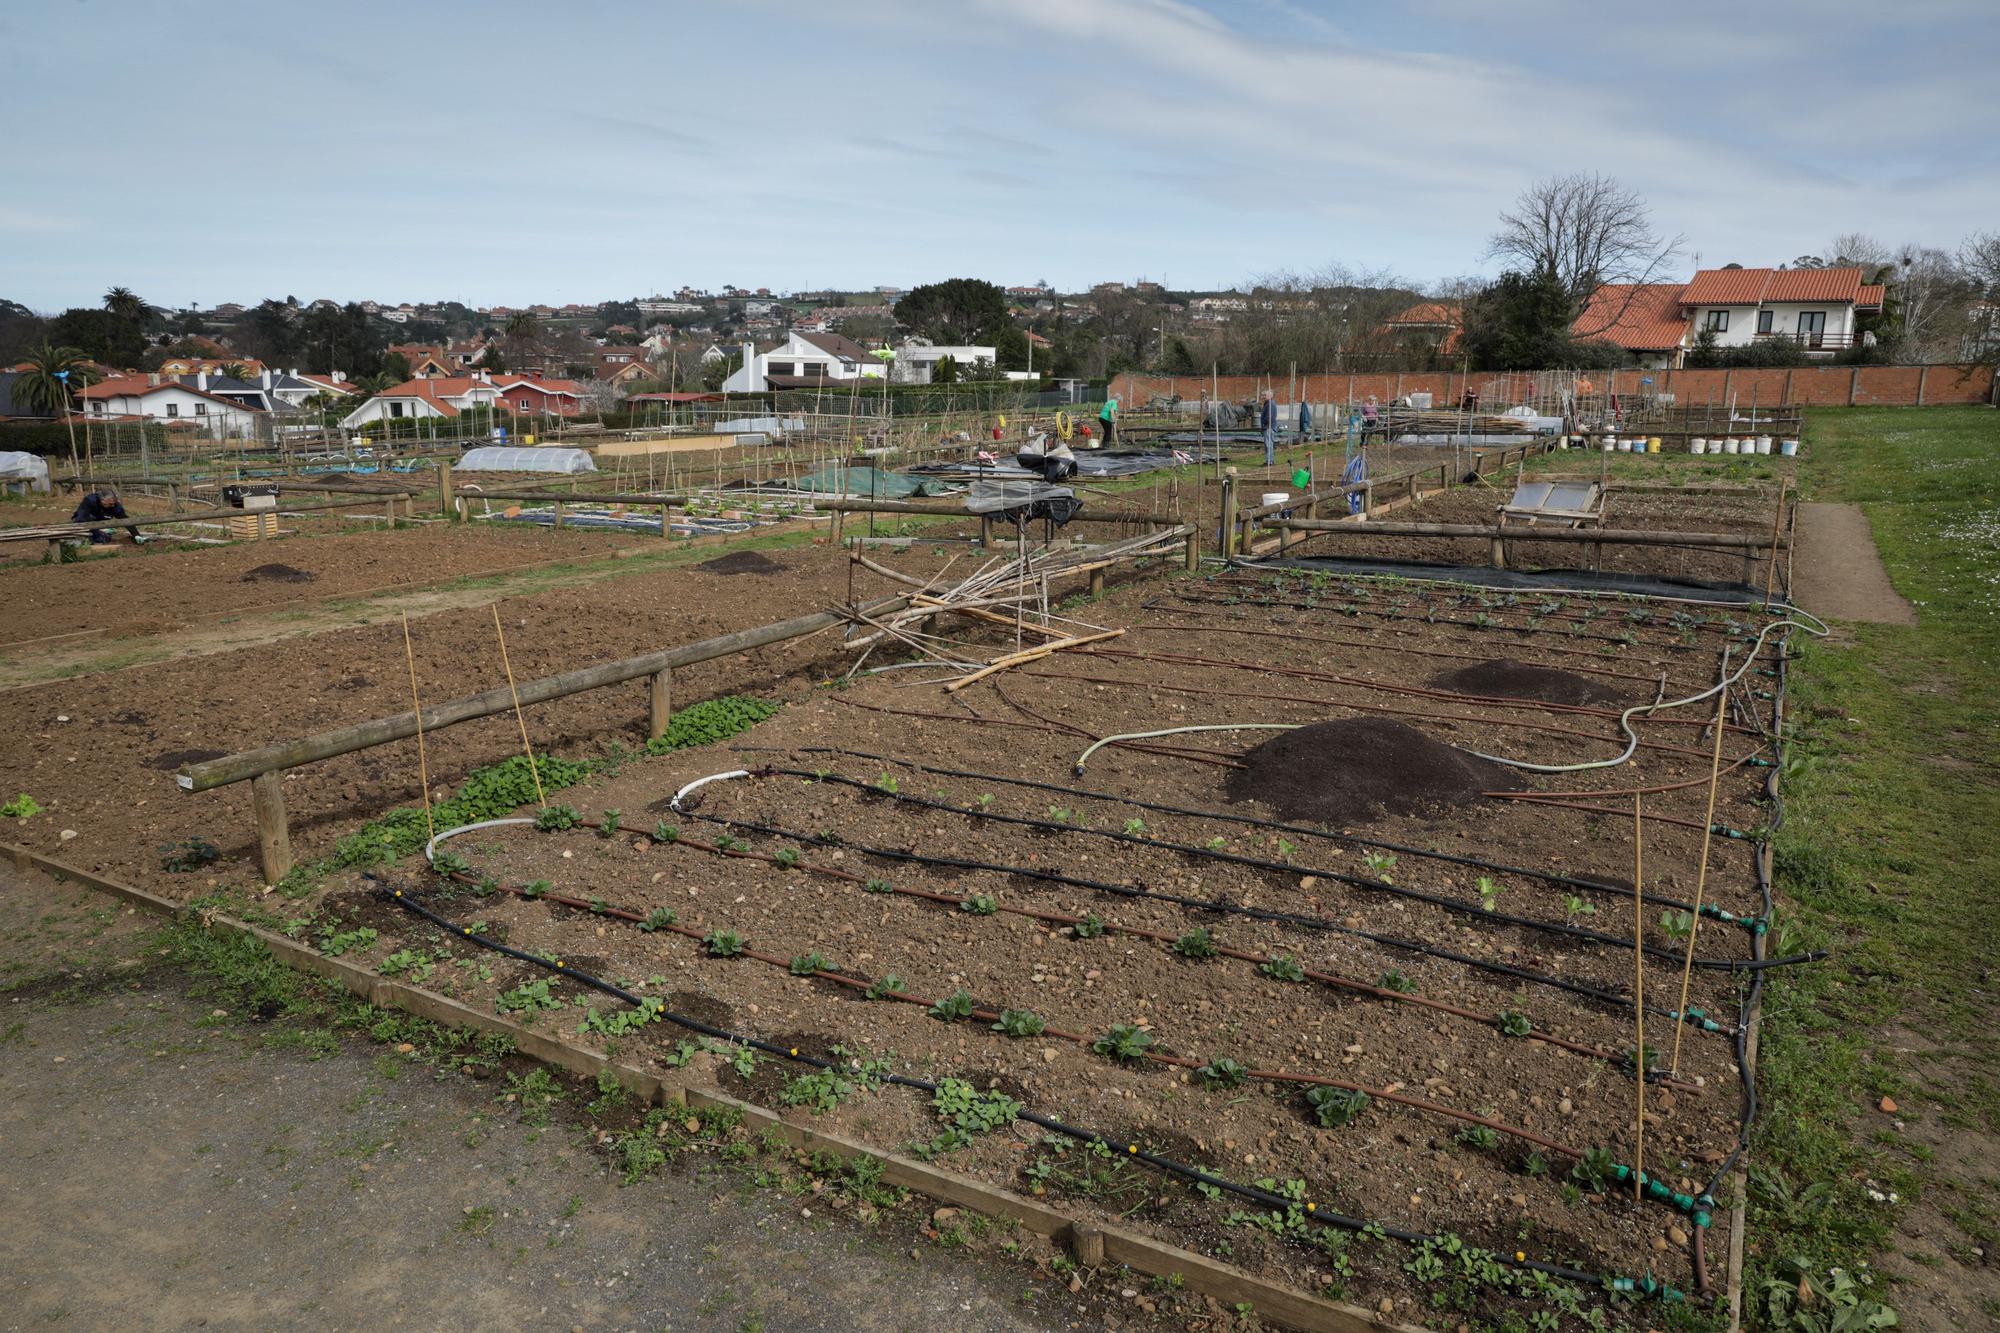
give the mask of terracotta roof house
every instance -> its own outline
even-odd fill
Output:
[[[1433,301],[1414,304],[1383,323],[1381,330],[1401,349],[1421,349],[1449,353],[1457,348],[1463,332],[1463,308],[1458,302]]]
[[[582,389],[573,381],[512,374],[489,374],[483,371],[464,376],[433,376],[413,378],[369,398],[341,420],[342,428],[349,429],[384,420],[453,418],[464,411],[482,408],[522,415],[576,416],[582,409]]]
[[[1784,269],[1733,267],[1701,270],[1686,284],[1605,284],[1594,293],[1570,329],[1577,339],[1609,341],[1632,352],[1650,369],[1681,366],[1687,350],[1705,330],[1718,346],[1743,346],[1778,336],[1796,339],[1810,355],[1831,355],[1859,341],[1857,314],[1880,310],[1886,295],[1884,286],[1864,283],[1861,268]]]

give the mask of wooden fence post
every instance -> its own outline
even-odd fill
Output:
[[[1088,595],[1094,598],[1100,596],[1105,591],[1106,575],[1105,568],[1101,564],[1088,572]]]
[[[1235,492],[1237,471],[1232,465],[1224,470],[1220,506],[1220,544],[1222,557],[1226,560],[1235,556],[1237,548],[1237,505]]]
[[[558,499],[554,502],[553,515],[553,528],[561,531],[565,526],[565,504]]]
[[[650,679],[650,710],[649,739],[656,740],[665,735],[671,717],[672,667],[667,667],[653,674]]]
[[[1070,1227],[1070,1240],[1078,1266],[1085,1269],[1095,1269],[1103,1266],[1105,1259],[1105,1237],[1103,1232],[1087,1224],[1079,1222]]]
[[[257,775],[252,781],[253,809],[265,882],[274,885],[284,878],[293,865],[282,785],[283,770],[275,770]]]
[[[440,493],[440,515],[449,521],[455,517],[451,478],[452,468],[450,462],[441,462],[437,465],[438,481]]]
[[[1852,408],[1857,402],[1859,371],[1859,365],[1851,368],[1850,383],[1847,405]]]
[[[1928,363],[1921,367],[1915,405],[1920,407],[1925,405],[1927,378],[1930,367]]]
[[[1184,568],[1189,573],[1197,572],[1199,566],[1199,537],[1198,524],[1190,524],[1185,541]]]

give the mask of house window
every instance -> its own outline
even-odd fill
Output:
[[[392,402],[388,404],[389,410],[389,415],[393,418],[401,418],[404,414],[404,405],[400,402]]]
[[[169,418],[177,418],[179,415],[179,405],[175,403],[168,403],[166,406],[166,416]]]
[[[1801,311],[1798,317],[1798,335],[1800,340],[1812,346],[1818,346],[1824,334],[1825,322],[1825,311]]]
[[[1759,310],[1757,320],[1757,334],[1766,335],[1773,333],[1774,312],[1770,310]]]
[[[1710,310],[1705,312],[1703,319],[1703,330],[1719,333],[1726,332],[1729,326],[1729,312],[1725,310]]]
[[[93,400],[90,405],[92,413],[101,415],[106,411],[105,404],[102,400]]]
[[[525,412],[531,410],[531,399],[525,396],[517,401],[519,410]]]
[[[194,406],[194,412],[196,416],[207,416],[207,403],[196,403]]]

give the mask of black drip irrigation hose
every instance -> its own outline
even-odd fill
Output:
[[[1621,901],[1629,900],[1629,889],[1602,881],[1445,852],[1233,812],[1180,807],[1135,797],[1096,791],[1075,786],[927,765],[910,759],[840,747],[731,746],[732,752],[745,753],[831,754],[899,765],[928,774],[1023,787],[1072,797],[1124,804],[1155,812],[1193,818],[1205,818],[1319,838],[1346,845],[1376,849],[1449,863],[1617,896]],[[1712,904],[1704,904],[1700,915],[1761,932],[1765,926],[1759,918],[1738,916]],[[1649,904],[1692,912],[1693,903],[1649,892],[1643,896]]]
[[[578,984],[611,996],[693,1032],[820,1070],[838,1068],[834,1062],[684,1016],[594,975],[505,944],[456,923],[367,871],[362,877],[381,886],[378,890],[386,901],[480,947],[574,980]],[[1272,1191],[1234,1181],[1145,1149],[1135,1142],[1119,1142],[1102,1134],[1023,1108],[1017,1118],[1086,1146],[1096,1146],[1187,1181],[1208,1186],[1255,1203],[1261,1208],[1283,1214],[1300,1202]],[[1670,1303],[1686,1301],[1686,1294],[1647,1275],[1640,1278],[1611,1277],[1565,1266],[1496,1252],[1492,1258],[1506,1267],[1615,1292],[1655,1297]],[[1328,1229],[1383,1235],[1412,1246],[1439,1245],[1446,1238],[1360,1219],[1305,1201],[1302,1207]],[[935,1095],[940,1085],[926,1080],[892,1073],[881,1076],[881,1082]]]
[[[1321,917],[1246,906],[1217,899],[1194,898],[1098,881],[1030,867],[1016,867],[872,846],[845,841],[840,845],[868,856],[923,865],[1015,876],[1096,891],[1122,898],[1162,902],[1189,909],[1297,926],[1321,932],[1345,935],[1570,992],[1627,1013],[1634,1005],[1630,997],[1590,985],[1496,961],[1480,959],[1416,941],[1341,925]],[[816,835],[775,826],[703,814],[693,809],[682,809],[682,815],[722,826],[802,843],[818,843]],[[1691,1013],[1685,1021],[1703,1031],[1726,1031],[1714,1022]],[[1673,1021],[1672,1011],[1648,1006],[1647,1012]]]
[[[917,796],[891,792],[847,776],[768,766],[748,776],[755,777],[779,775],[846,786],[892,800],[977,819],[1028,827],[1051,833],[1082,834],[1259,869],[1287,877],[1306,875],[1392,895],[1485,920],[1550,933],[1609,947],[1625,947],[1626,941],[1618,937],[1580,927],[1488,909],[1446,896],[1349,873],[1297,863],[1287,863],[1115,831],[1084,828],[1054,821],[984,811]],[[1698,958],[1694,965],[1705,970],[1741,970],[1759,965],[1753,960]],[[1647,954],[1670,962],[1681,961],[1675,950],[1645,944]]]

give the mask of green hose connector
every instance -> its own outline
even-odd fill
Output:
[[[1761,768],[1774,768],[1778,765],[1774,761],[1758,757],[1753,757],[1744,761],[1747,766]]]
[[[1668,1016],[1678,1021],[1683,1021],[1707,1033],[1723,1034],[1728,1030],[1706,1016],[1702,1009],[1691,1007],[1684,1014],[1676,1010],[1668,1010]]]
[[[1615,1292],[1659,1299],[1666,1303],[1677,1303],[1686,1301],[1685,1293],[1657,1280],[1649,1273],[1639,1278],[1610,1277],[1603,1279],[1606,1289]]]
[[[1750,834],[1719,823],[1711,825],[1710,831],[1714,834],[1737,840],[1746,840],[1750,838]]]
[[[1640,1177],[1641,1188],[1647,1197],[1668,1204],[1689,1215],[1696,1225],[1704,1228],[1710,1225],[1711,1216],[1695,1196],[1679,1193],[1656,1178],[1641,1172]],[[1614,1164],[1613,1172],[1617,1180],[1622,1183],[1632,1180],[1634,1168],[1621,1164]]]

